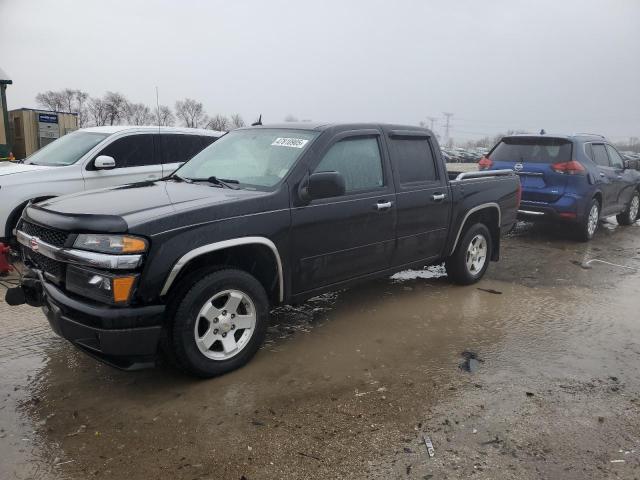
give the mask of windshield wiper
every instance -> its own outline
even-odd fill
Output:
[[[211,176],[207,178],[187,178],[181,177],[188,181],[197,182],[201,181],[205,181],[218,186],[236,190],[240,188],[237,186],[240,182],[238,180],[232,179],[222,179],[215,176]],[[236,184],[237,185],[231,185],[232,184]]]

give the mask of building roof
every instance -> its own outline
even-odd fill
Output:
[[[156,132],[160,131],[164,133],[183,133],[198,134],[208,136],[221,136],[226,133],[208,129],[200,129],[181,127],[148,126],[130,126],[118,125],[116,126],[102,126],[83,128],[82,131],[111,134],[126,131]]]
[[[11,84],[13,83],[6,72],[0,68],[0,84]]]

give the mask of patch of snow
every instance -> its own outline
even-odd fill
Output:
[[[427,267],[421,270],[415,270],[411,269],[402,271],[397,273],[390,277],[393,280],[400,282],[419,279],[430,279],[444,277],[447,275],[444,265],[433,266]]]

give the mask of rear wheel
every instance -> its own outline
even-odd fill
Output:
[[[177,303],[171,331],[170,347],[174,358],[179,367],[194,375],[202,377],[210,377],[223,374],[241,367],[251,359],[260,346],[266,333],[269,311],[268,297],[263,287],[257,279],[244,271],[233,269],[225,269],[201,276],[185,294],[173,300]]]
[[[637,220],[640,207],[640,194],[636,191],[635,191],[625,211],[617,215],[616,217],[619,224],[624,226],[631,225]]]
[[[577,232],[578,238],[581,241],[590,241],[594,236],[598,228],[600,217],[600,203],[595,199],[593,199],[589,206],[587,213],[579,224],[579,228]]]
[[[479,223],[471,226],[463,235],[453,254],[445,260],[445,264],[448,276],[453,282],[463,285],[467,285],[475,283],[481,279],[485,273],[488,267],[492,249],[491,235],[488,229],[484,224]]]

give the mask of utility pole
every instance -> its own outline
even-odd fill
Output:
[[[450,140],[450,120],[451,118],[454,114],[453,113],[443,112],[443,114],[446,118],[445,129],[445,140],[446,138],[445,144],[448,144]]]
[[[426,117],[427,119],[430,123],[430,130],[433,131],[434,129],[434,124],[437,119],[438,118],[434,117],[428,116],[430,117]]]

